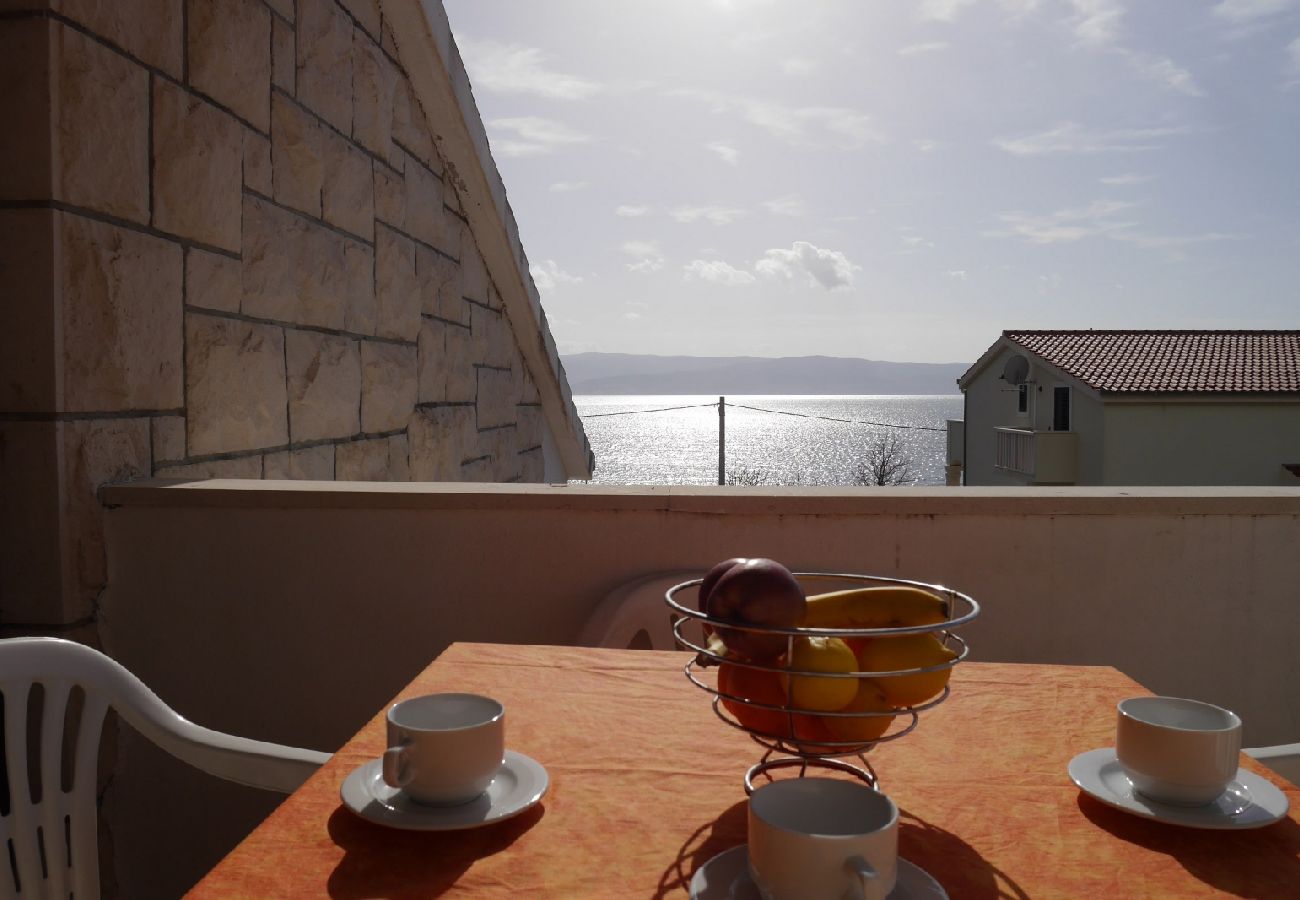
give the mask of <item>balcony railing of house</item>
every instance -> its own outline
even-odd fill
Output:
[[[1036,469],[1036,444],[1034,431],[1007,427],[997,427],[995,431],[997,441],[995,466],[1029,476],[1034,476]]]
[[[1077,433],[1067,431],[1036,431],[1012,427],[996,427],[997,446],[995,462],[996,467],[1028,477],[1026,483],[1041,485],[1068,485],[1077,482]]]

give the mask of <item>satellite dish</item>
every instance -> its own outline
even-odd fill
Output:
[[[1014,355],[1009,358],[1005,364],[1001,378],[1011,384],[1020,385],[1026,382],[1029,372],[1029,364],[1026,358],[1020,355]]]

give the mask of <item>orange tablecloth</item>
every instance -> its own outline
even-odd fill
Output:
[[[546,647],[457,644],[437,659],[401,695],[460,690],[492,694],[507,707],[507,745],[544,763],[553,781],[544,803],[516,819],[464,833],[422,833],[391,830],[360,820],[339,804],[339,787],[352,768],[377,756],[385,744],[383,711],[194,888],[193,897],[422,897],[440,895],[523,898],[685,897],[691,873],[714,855],[745,840],[744,772],[762,752],[747,736],[715,719],[706,695],[681,675],[687,654]],[[1066,765],[1076,753],[1113,744],[1114,704],[1145,689],[1112,668],[964,663],[955,670],[951,698],[923,717],[917,730],[871,754],[883,788],[903,810],[900,853],[936,876],[955,900],[989,897],[1185,897],[1221,894],[1255,897],[1300,897],[1300,791],[1274,776],[1292,800],[1291,818],[1258,831],[1200,832],[1147,821],[1116,811],[1080,793],[1067,778]]]

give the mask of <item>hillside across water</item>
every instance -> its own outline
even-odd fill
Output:
[[[758,394],[843,395],[887,394],[932,395],[959,393],[955,380],[969,368],[970,363],[906,363],[819,356],[773,358],[664,356],[610,353],[578,353],[562,358],[571,388],[574,394],[600,395]]]

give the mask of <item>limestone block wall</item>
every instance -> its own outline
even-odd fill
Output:
[[[9,132],[0,142],[0,289],[5,297],[0,349],[0,625],[54,627],[94,622],[96,599],[107,578],[98,487],[148,476],[514,482],[543,480],[544,421],[536,382],[518,342],[538,340],[536,322],[517,334],[489,274],[428,121],[399,60],[398,39],[375,0],[0,0],[0,117]]]

